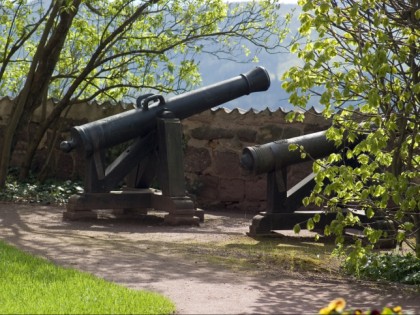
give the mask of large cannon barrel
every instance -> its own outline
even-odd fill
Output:
[[[71,134],[71,140],[62,142],[60,146],[63,151],[69,152],[75,148],[82,148],[88,155],[96,150],[110,147],[115,145],[146,134],[154,129],[156,125],[156,118],[162,113],[167,110],[173,113],[176,118],[183,119],[250,93],[267,90],[270,85],[270,79],[266,70],[262,67],[257,67],[246,73],[205,87],[173,97],[166,101],[161,96],[157,96],[158,105],[150,107],[145,106],[131,110],[96,121],[79,126],[73,127],[70,132]]]
[[[280,140],[261,145],[247,147],[243,149],[240,163],[243,168],[255,174],[259,174],[271,172],[275,169],[306,161],[313,157],[315,159],[324,157],[337,151],[337,148],[334,143],[326,138],[326,130],[318,132],[288,139]],[[303,146],[306,156],[302,157],[300,149],[290,151],[288,146],[292,144]]]

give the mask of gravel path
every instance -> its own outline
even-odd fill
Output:
[[[250,274],[243,271],[233,271],[199,259],[182,255],[171,244],[186,242],[203,242],[226,241],[234,237],[245,237],[251,218],[244,215],[215,212],[207,214],[205,222],[199,227],[175,227],[163,226],[150,221],[137,222],[112,219],[80,222],[62,222],[63,208],[59,207],[5,203],[0,203],[0,238],[26,251],[43,256],[61,265],[73,267],[135,289],[145,289],[160,292],[174,301],[177,306],[178,314],[315,314],[331,300],[337,297],[345,297],[349,307],[367,308],[373,306],[382,306],[388,303],[399,305],[415,314],[420,314],[420,292],[409,291],[406,286],[369,284],[352,280],[330,279],[315,275],[303,275],[286,273],[260,272]]]

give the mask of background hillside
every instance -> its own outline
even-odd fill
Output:
[[[265,67],[269,72],[271,79],[271,85],[268,91],[256,93],[239,98],[221,106],[230,109],[239,108],[247,110],[252,108],[258,110],[263,110],[267,108],[273,111],[282,108],[285,110],[290,110],[294,107],[288,103],[288,95],[281,87],[281,75],[290,67],[299,63],[298,57],[287,52],[276,54],[272,54],[262,51],[258,56],[259,62],[246,64],[234,61],[220,60],[213,56],[209,55],[198,56],[203,81],[203,85],[211,84],[237,75],[248,71],[254,67],[259,66]],[[296,33],[299,27],[298,14],[299,16],[299,5],[283,4],[281,7],[281,15],[285,15],[295,9],[294,16],[290,26],[291,34]],[[255,51],[255,47],[247,45],[251,51]],[[312,107],[317,104],[311,104]]]

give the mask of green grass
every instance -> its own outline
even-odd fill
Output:
[[[171,301],[156,293],[132,290],[79,271],[72,269],[60,267],[44,259],[32,256],[21,251],[0,241],[0,314],[140,314],[170,314],[175,312],[175,306]]]

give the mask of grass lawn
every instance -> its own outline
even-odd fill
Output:
[[[132,290],[79,271],[72,269],[60,267],[44,259],[32,256],[0,241],[0,314],[140,314],[170,314],[175,312],[175,306],[170,300],[156,293]]]

